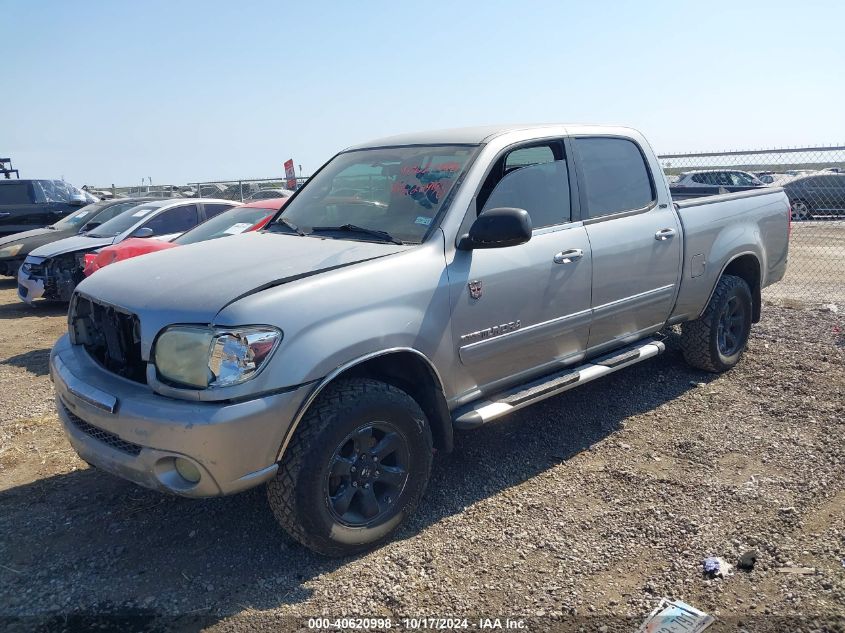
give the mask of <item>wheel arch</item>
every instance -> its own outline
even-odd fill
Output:
[[[752,323],[760,322],[761,312],[762,265],[757,255],[752,252],[736,254],[724,265],[712,289],[705,305],[705,311],[720,280],[726,275],[732,275],[742,278],[749,286],[752,296]]]
[[[380,380],[399,388],[409,394],[419,405],[428,418],[435,447],[448,453],[453,447],[453,429],[450,415],[443,388],[443,383],[438,371],[427,357],[418,350],[407,347],[382,350],[362,356],[341,365],[320,380],[301,406],[293,420],[277,455],[277,462],[281,459],[302,418],[323,390],[338,379],[356,377],[365,377]]]

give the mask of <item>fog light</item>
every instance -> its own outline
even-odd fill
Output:
[[[195,464],[188,460],[177,456],[174,461],[176,471],[186,480],[191,483],[198,483],[201,477],[201,473]]]

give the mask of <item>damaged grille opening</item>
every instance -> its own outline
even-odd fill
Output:
[[[83,264],[84,253],[70,253],[50,258],[38,264],[30,264],[28,272],[29,276],[35,279],[41,279],[44,283],[44,289],[43,298],[48,300],[61,301],[69,301],[76,286],[84,279]]]
[[[69,322],[73,343],[82,344],[92,358],[109,371],[139,383],[146,383],[146,365],[141,356],[141,342],[140,323],[136,315],[105,304],[99,303],[76,293],[71,304]]]
[[[122,439],[115,434],[90,424],[73,414],[63,401],[60,402],[64,413],[66,414],[70,421],[77,429],[91,437],[115,449],[132,456],[138,456],[142,450],[141,446]]]

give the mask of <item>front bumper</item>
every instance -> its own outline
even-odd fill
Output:
[[[45,290],[45,280],[34,277],[25,271],[22,265],[18,271],[18,296],[20,300],[30,304],[34,301],[43,297]]]
[[[291,422],[313,386],[309,384],[283,392],[234,403],[217,403],[180,400],[157,395],[147,386],[117,376],[100,367],[81,346],[73,345],[64,335],[51,352],[50,372],[55,385],[58,414],[70,443],[82,459],[97,467],[145,487],[190,497],[205,497],[232,494],[259,484],[273,477],[277,469],[276,457]],[[175,458],[188,459],[201,473],[200,481],[192,485],[175,470]]]

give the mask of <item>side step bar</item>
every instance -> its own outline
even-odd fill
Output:
[[[649,339],[594,359],[582,365],[549,375],[500,393],[491,398],[471,404],[468,409],[460,410],[453,421],[454,428],[462,430],[473,429],[522,408],[604,376],[662,353],[665,349],[664,343],[655,339]]]

